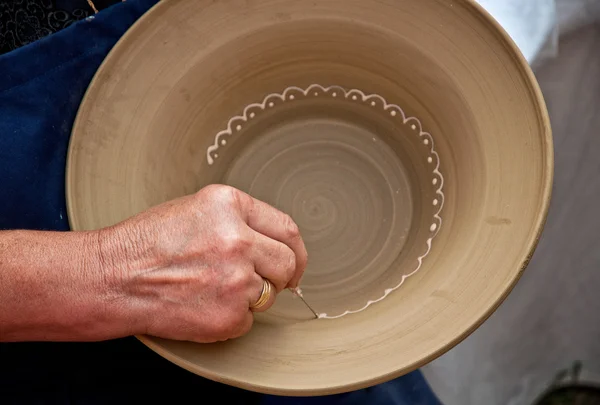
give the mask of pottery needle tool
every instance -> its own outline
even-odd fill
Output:
[[[306,301],[303,296],[302,291],[299,286],[295,288],[291,288],[290,291],[296,296],[301,299],[301,300],[308,309],[312,312],[315,317],[315,319],[319,319],[319,315],[316,312]]]

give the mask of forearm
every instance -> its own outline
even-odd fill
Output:
[[[40,341],[44,340],[61,341],[103,340],[137,333],[135,320],[128,311],[126,300],[115,286],[118,281],[114,268],[108,265],[100,250],[99,232],[49,232],[27,231],[2,231],[0,235],[0,341]]]

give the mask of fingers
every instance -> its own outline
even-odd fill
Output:
[[[272,283],[270,286],[270,291],[268,299],[265,303],[256,308],[252,307],[258,302],[261,297],[263,293],[263,288],[266,287],[264,281],[265,279],[259,275],[255,273],[254,282],[249,295],[249,306],[253,312],[263,312],[267,310],[274,304],[276,297],[276,292]]]
[[[224,340],[235,339],[243,336],[247,334],[251,329],[253,325],[254,319],[252,312],[248,310],[241,321],[237,326],[234,332],[227,336]]]
[[[302,239],[297,225],[290,216],[261,201],[255,199],[247,194],[240,192],[240,209],[248,226],[257,232],[286,245],[295,253],[295,268],[292,276],[284,288],[293,288],[298,285],[306,267],[308,258],[306,248]]]
[[[273,283],[277,291],[280,292],[287,287],[296,272],[296,256],[293,250],[285,244],[257,232],[253,232],[254,240],[250,254],[250,259],[253,261],[256,273]]]

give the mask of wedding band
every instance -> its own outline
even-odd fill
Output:
[[[271,283],[267,280],[263,278],[263,287],[260,296],[255,304],[250,307],[255,310],[259,309],[266,304],[269,300],[271,295],[272,287]]]

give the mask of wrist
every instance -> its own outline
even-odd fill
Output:
[[[104,238],[104,232],[86,232],[0,231],[0,250],[7,252],[0,274],[0,341],[64,340],[93,341],[111,339],[144,332],[143,314],[149,312],[137,310],[121,287],[123,275],[127,268],[120,263],[117,256],[104,254],[113,251],[111,237]]]
[[[141,240],[136,240],[125,226],[119,225],[95,231],[90,238],[90,242],[94,247],[94,259],[100,275],[102,287],[105,292],[103,308],[106,316],[112,320],[112,327],[118,335],[125,336],[143,334],[147,331],[148,317],[148,306],[131,288],[134,278],[146,269],[150,268],[151,258],[143,247],[145,243]]]

